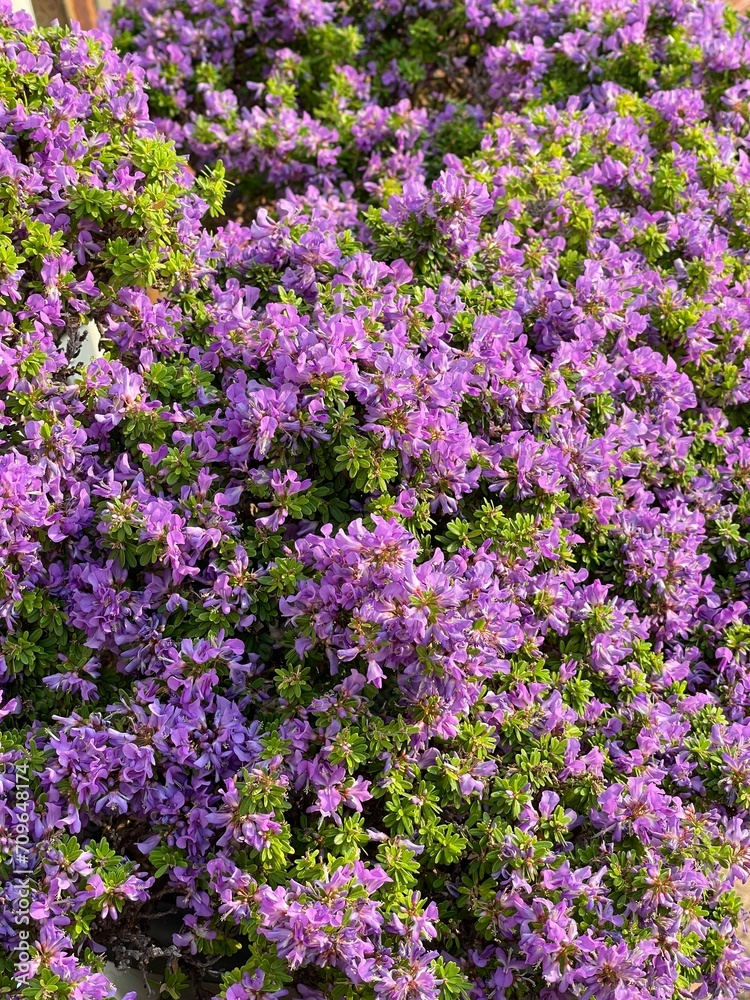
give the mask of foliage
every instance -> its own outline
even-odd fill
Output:
[[[0,896],[1,991],[38,1000],[101,1000],[114,995],[103,960],[165,967],[163,992],[175,1000],[207,976],[225,1000],[483,1000],[627,1000],[740,997],[749,979],[737,886],[750,875],[750,611],[747,407],[750,400],[750,163],[746,152],[748,23],[707,2],[355,3],[149,3],[114,10],[120,56],[103,34],[31,29],[22,15],[1,14],[0,319],[0,685]],[[152,925],[171,906],[182,920],[171,946],[156,943]],[[78,359],[85,325],[94,320],[102,339],[97,357]],[[23,982],[17,957],[26,941],[31,955]],[[248,226],[226,215],[255,206]],[[194,179],[170,138],[200,171]]]

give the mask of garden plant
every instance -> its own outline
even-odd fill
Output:
[[[0,998],[103,1000],[116,997],[110,963],[148,973],[161,997],[266,1000],[740,1000],[750,983],[739,892],[750,872],[750,20],[706,0],[119,0],[98,31],[36,27],[0,1]]]

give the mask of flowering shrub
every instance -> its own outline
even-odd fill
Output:
[[[326,188],[354,182],[365,203],[391,193],[395,182],[438,174],[444,153],[471,154],[481,142],[480,122],[489,121],[498,109],[519,110],[526,102],[560,102],[577,95],[596,101],[601,84],[611,81],[644,97],[659,90],[688,87],[703,97],[708,116],[734,103],[745,106],[750,57],[745,29],[724,3],[689,0],[563,0],[542,4],[537,0],[470,0],[465,5],[449,0],[363,0],[341,3],[307,0],[224,2],[220,0],[189,0],[177,6],[171,0],[119,1],[107,21],[120,48],[136,53],[145,73],[156,123],[198,164],[220,157],[233,174],[242,205],[277,196],[288,186],[313,182]]]
[[[316,182],[328,186],[356,178],[371,182],[383,173],[408,174],[418,169],[424,155],[417,150],[430,130],[427,116],[413,101],[415,88],[407,86],[387,52],[402,40],[405,53],[415,25],[423,43],[409,63],[418,79],[424,75],[424,58],[432,58],[446,39],[429,19],[410,11],[380,9],[356,11],[356,16],[338,16],[337,5],[323,0],[254,0],[243,5],[201,0],[179,6],[153,0],[145,4],[115,6],[108,23],[120,47],[136,53],[144,69],[157,125],[198,162],[222,158],[245,194],[252,199],[275,196],[288,183]],[[448,2],[423,5],[448,22],[448,32],[464,27]],[[377,42],[390,38],[383,55]],[[398,26],[405,18],[407,27],[399,32]]]
[[[740,998],[750,974],[737,934],[743,922],[737,887],[750,876],[750,595],[749,590],[750,192],[745,85],[747,22],[698,0],[694,4],[466,4],[377,4],[342,10],[323,3],[117,8],[122,57],[103,34],[30,29],[22,16],[2,12],[0,78],[3,171],[0,516],[2,548],[0,936],[4,991],[38,1000],[101,1000],[114,994],[103,960],[165,968],[163,993],[174,998],[207,977],[225,1000],[455,1000]],[[249,223],[206,224],[225,194],[221,165],[193,177],[146,115],[145,83],[161,128],[200,161],[225,155],[247,198],[267,199]],[[330,98],[349,126],[324,136],[312,95],[346,84],[361,106]],[[81,362],[82,327],[93,320],[101,338],[97,357]],[[167,911],[179,914],[180,929],[164,944],[155,931]],[[232,111],[233,128],[215,133],[217,100]],[[267,103],[241,103],[234,93],[246,82]],[[293,123],[289,147],[280,143],[276,115]],[[463,71],[446,83],[441,60],[452,57]],[[316,149],[293,138],[303,119]],[[352,62],[335,66],[344,39]]]

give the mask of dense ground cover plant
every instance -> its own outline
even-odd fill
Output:
[[[168,996],[214,974],[216,995],[232,1000],[290,997],[382,1000],[739,998],[748,978],[737,884],[750,876],[750,741],[748,483],[750,165],[746,149],[746,23],[713,3],[651,4],[289,5],[143,7],[113,14],[125,56],[103,34],[31,29],[20,15],[1,14],[0,94],[2,127],[0,563],[2,720],[0,926],[5,991],[39,999],[112,997],[103,958],[160,968]],[[274,147],[277,125],[264,119],[265,147],[244,131],[262,105],[249,101],[220,142],[200,115],[248,82],[270,112],[320,126],[319,88],[345,117],[315,150]],[[266,199],[246,226],[222,218],[223,167],[192,177],[163,132],[201,163],[225,156],[245,206]],[[102,356],[80,363],[81,327],[95,321]],[[173,910],[182,922],[171,943],[158,941],[159,915]],[[29,983],[17,979],[23,944],[30,945]],[[335,64],[345,38],[352,62]],[[462,70],[446,81],[445,58]]]
[[[557,0],[553,3],[435,0],[364,0],[225,3],[221,0],[152,0],[138,5],[125,0],[115,6],[107,22],[120,48],[135,52],[145,71],[155,122],[198,164],[220,157],[236,179],[240,203],[247,205],[311,181],[327,188],[351,182],[366,203],[390,191],[393,184],[438,173],[444,152],[464,155],[475,151],[481,139],[480,126],[499,109],[516,110],[529,102],[563,101],[574,94],[595,100],[600,85],[610,81],[642,95],[665,88],[689,87],[703,96],[708,116],[717,112],[725,99],[744,100],[748,66],[747,38],[736,16],[721,2],[695,4],[692,0]]]

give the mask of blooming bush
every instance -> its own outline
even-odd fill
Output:
[[[713,3],[439,4],[253,3],[115,8],[120,56],[104,34],[32,29],[4,8],[0,23],[2,389],[0,473],[2,753],[0,862],[2,990],[37,1000],[101,1000],[114,995],[104,959],[160,971],[168,997],[202,981],[225,1000],[456,1000],[627,1000],[740,997],[750,974],[737,934],[744,922],[737,887],[750,876],[750,581],[747,408],[750,397],[750,161],[746,152],[748,23]],[[220,156],[226,158],[248,226],[220,214],[225,185]],[[99,351],[83,362],[80,345],[89,322],[98,329]],[[166,943],[156,931],[169,912],[180,926]],[[194,178],[168,139],[193,156]]]
[[[704,98],[707,116],[746,99],[750,57],[743,23],[720,2],[685,0],[558,0],[543,4],[536,0],[470,0],[464,5],[451,0],[361,0],[339,3],[311,0],[224,2],[220,0],[187,0],[176,7],[171,0],[119,1],[107,21],[120,49],[134,52],[144,69],[156,124],[199,164],[221,157],[239,186],[234,197],[246,208],[284,193],[286,185],[313,182],[327,189],[353,183],[362,202],[382,199],[404,180],[436,176],[446,152],[467,156],[479,147],[482,124],[498,110],[518,110],[528,103],[563,102],[573,95],[597,101],[600,86],[609,81],[643,96],[664,89],[689,88]]]

